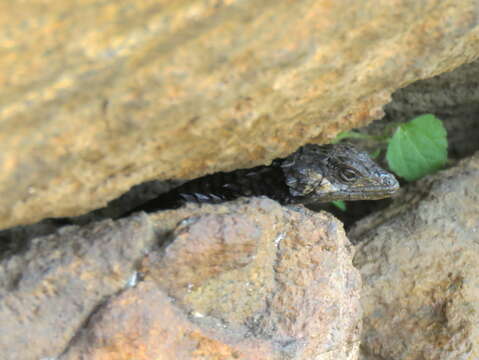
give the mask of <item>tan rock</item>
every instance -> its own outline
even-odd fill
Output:
[[[9,334],[0,344],[3,359],[37,359],[48,356],[60,359],[259,359],[358,359],[361,312],[359,305],[360,280],[358,272],[351,265],[351,247],[339,222],[327,213],[314,213],[300,206],[285,208],[266,198],[253,198],[219,205],[193,206],[122,221],[118,224],[107,221],[83,227],[70,227],[56,235],[35,239],[28,251],[2,263],[4,278],[1,291],[0,321],[3,333]],[[137,281],[126,282],[135,269],[139,270]]]
[[[450,70],[478,56],[478,3],[474,0],[462,0],[459,7],[454,0],[348,2],[288,1],[260,2],[216,1],[63,1],[57,0],[46,3],[39,1],[4,1],[0,6],[1,47],[0,70],[0,228],[36,221],[44,217],[77,215],[102,206],[134,185],[148,179],[188,179],[206,173],[256,165],[293,151],[300,145],[311,141],[326,142],[340,130],[361,125],[381,116],[383,105],[388,102],[392,91],[411,82]]]
[[[57,234],[34,239],[25,252],[17,254],[0,262],[0,348],[1,358],[5,360],[26,360],[53,357],[61,353],[99,305],[125,287],[136,270],[137,263],[154,243],[153,228],[145,215],[133,219],[123,220],[118,222],[106,221],[83,227],[69,227],[61,229]]]
[[[363,235],[354,262],[361,272],[364,284],[361,303],[364,311],[364,327],[362,339],[362,359],[376,359],[473,360],[479,358],[479,269],[478,265],[479,243],[479,152],[473,157],[453,168],[423,180],[415,188],[411,188],[390,211],[398,211],[380,226],[368,232],[362,231]]]
[[[221,206],[209,206],[200,212],[187,209],[182,210],[182,218],[189,216],[185,224],[180,224],[173,235],[175,241],[165,249],[165,254],[151,253],[148,261],[152,277],[189,312],[223,324],[226,333],[248,334],[259,340],[266,341],[260,348],[271,348],[271,352],[264,357],[247,355],[251,345],[243,339],[232,344],[245,359],[277,359],[287,355],[294,359],[354,359],[359,344],[356,337],[360,328],[361,309],[357,306],[360,283],[355,270],[349,263],[349,242],[343,235],[342,225],[327,213],[316,214],[302,207],[285,209],[269,199],[255,200],[233,207],[228,204]],[[167,213],[160,213],[156,221],[160,224],[170,221]]]

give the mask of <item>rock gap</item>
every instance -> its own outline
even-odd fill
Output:
[[[479,149],[479,89],[479,61],[464,65],[451,72],[445,73],[429,79],[418,81],[393,93],[391,102],[385,106],[385,116],[365,127],[356,130],[360,132],[375,135],[392,134],[396,126],[422,114],[431,113],[442,119],[448,132],[449,152],[449,165],[453,165],[459,160],[472,154]],[[116,216],[148,200],[181,184],[182,181],[170,180],[172,181],[150,181],[134,186],[126,193],[111,202],[105,207],[71,219],[73,223],[81,225],[94,221],[98,221]],[[0,231],[0,258],[25,250],[30,239],[53,233],[61,226],[47,219],[34,224],[17,226]],[[331,205],[325,204],[310,208],[314,210],[325,210],[331,212],[343,222],[347,231],[356,222],[367,215],[385,208],[391,203],[391,199],[376,201],[357,201],[348,203],[346,213]],[[363,148],[373,151],[378,144],[369,144],[362,142],[352,141]],[[382,167],[387,168],[383,152],[377,161]],[[404,182],[400,182],[402,186],[407,186]]]

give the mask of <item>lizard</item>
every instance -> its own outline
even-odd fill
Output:
[[[116,216],[103,215],[100,208],[94,218],[110,218],[117,219],[126,217],[136,212],[143,211],[150,213],[155,211],[177,208],[190,201],[200,203],[217,203],[231,200],[243,196],[266,196],[283,204],[303,204],[307,206],[337,200],[370,200],[390,197],[399,190],[399,184],[394,176],[375,164],[367,153],[347,144],[335,144],[323,145],[307,144],[285,158],[276,159],[269,165],[262,165],[248,169],[241,169],[230,172],[220,172],[194,179],[154,198],[133,209]],[[85,221],[67,217],[45,218],[44,223],[58,227],[68,225],[85,224]],[[92,221],[90,216],[86,222]]]
[[[399,184],[394,176],[377,165],[366,152],[362,151],[351,145],[339,143],[323,145],[306,144],[287,157],[273,160],[270,165],[263,165],[247,169],[241,169],[230,172],[220,172],[204,176],[187,182],[129,211],[120,217],[124,217],[138,211],[153,212],[160,210],[177,208],[188,202],[205,203],[218,203],[235,199],[244,196],[266,196],[284,205],[289,204],[302,204],[307,205],[338,200],[369,200],[386,198],[391,196],[399,190]]]
[[[136,212],[143,211],[150,213],[156,211],[177,208],[188,202],[205,203],[217,203],[245,196],[267,196],[284,205],[291,204],[304,204],[305,206],[337,200],[370,200],[390,197],[399,190],[399,184],[393,175],[379,167],[365,152],[347,144],[332,144],[326,145],[306,144],[287,157],[273,160],[270,165],[262,165],[248,169],[241,169],[228,172],[220,172],[194,179],[183,184],[118,216],[102,215],[101,209],[93,211],[95,218],[110,218],[115,219],[124,218]],[[67,217],[46,218],[41,222],[52,225],[56,228],[67,225],[85,224],[85,221]],[[24,243],[30,236],[27,232],[21,243],[17,237],[15,244]],[[49,233],[44,231],[40,225],[40,232],[44,235]],[[90,216],[86,222],[92,221]],[[33,230],[32,234],[39,234]],[[0,247],[0,257],[2,252]]]

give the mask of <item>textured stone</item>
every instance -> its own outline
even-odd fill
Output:
[[[42,1],[5,1],[0,4],[1,51],[0,64],[0,228],[36,221],[44,217],[77,215],[102,206],[135,184],[150,179],[185,179],[216,171],[251,166],[294,151],[299,145],[312,141],[325,142],[340,130],[364,124],[380,116],[393,91],[414,81],[450,70],[478,56],[478,0],[463,0],[459,6],[452,0],[348,2],[288,1],[113,1],[85,0],[72,2],[56,0],[46,4]]]
[[[220,205],[192,206],[122,221],[117,228],[110,220],[82,228],[70,227],[56,235],[35,239],[30,249],[3,264],[3,273],[16,280],[2,281],[0,316],[3,332],[11,335],[2,339],[0,350],[4,359],[37,359],[48,356],[60,359],[248,359],[357,359],[362,315],[359,305],[360,279],[357,270],[353,268],[351,247],[339,222],[327,213],[314,213],[300,206],[285,208],[266,198],[252,198]],[[138,269],[137,281],[126,281]]]
[[[70,227],[64,228],[54,235],[34,239],[26,252],[15,255],[0,262],[0,348],[1,358],[5,360],[21,360],[38,359],[55,356],[63,350],[100,304],[125,287],[136,270],[137,263],[154,243],[153,229],[146,216],[142,216],[117,222],[107,221],[83,227]]]
[[[362,338],[362,359],[369,360],[377,359],[472,360],[479,358],[479,271],[478,263],[479,245],[479,152],[474,157],[462,162],[455,167],[423,180],[415,186],[404,190],[405,194],[384,214],[365,220],[366,224],[375,224],[368,230],[358,225],[351,234],[362,233],[354,262],[362,274],[364,287],[361,300],[364,312],[364,326]],[[379,227],[374,218],[383,222]],[[389,219],[383,218],[389,213]]]
[[[302,207],[283,208],[270,199],[254,200],[233,208],[228,204],[194,211],[183,209],[181,218],[189,217],[176,228],[173,237],[175,241],[165,249],[165,254],[151,253],[148,262],[152,277],[189,312],[225,325],[225,332],[245,337],[252,335],[264,345],[260,347],[272,349],[268,355],[248,355],[251,345],[244,339],[229,344],[245,359],[273,359],[289,356],[294,359],[354,359],[359,344],[356,337],[359,333],[361,313],[358,297],[360,282],[355,270],[350,263],[349,242],[346,238],[339,222],[327,213],[316,214]],[[157,222],[162,223],[169,221],[167,213],[160,213]],[[208,356],[213,357],[215,349]]]

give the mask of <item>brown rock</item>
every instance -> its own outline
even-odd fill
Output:
[[[21,358],[27,360],[48,356],[60,359],[267,359],[358,359],[361,311],[359,305],[360,277],[351,264],[351,248],[340,223],[329,214],[312,212],[302,207],[284,208],[274,201],[264,198],[252,198],[218,205],[194,206],[158,213],[149,218],[139,217],[131,221],[122,221],[117,229],[110,220],[85,228],[71,227],[57,235],[34,240],[34,244],[49,244],[48,249],[40,252],[37,245],[14,259],[18,265],[14,274],[10,267],[4,265],[4,273],[14,275],[18,281],[7,290],[7,281],[3,281],[3,295],[16,300],[1,301],[0,323],[12,324],[11,328],[2,328],[2,332],[11,334],[0,347],[0,352],[7,355],[6,360]],[[139,283],[126,284],[128,278],[135,270],[134,264],[139,265]],[[48,268],[21,265],[30,263],[24,259],[35,259],[42,264],[49,264]],[[96,233],[99,237],[93,241],[89,236]],[[30,345],[27,350],[23,345],[27,340]],[[153,241],[159,245],[152,249]],[[110,232],[101,232],[108,227]],[[67,250],[62,250],[62,241]]]
[[[364,284],[361,302],[365,313],[362,341],[363,359],[422,359],[426,360],[479,359],[479,269],[478,265],[479,243],[479,152],[473,157],[453,168],[421,181],[406,193],[392,209],[399,211],[377,228],[366,233],[363,228],[362,241],[355,256],[355,264],[361,272]]]
[[[5,360],[25,360],[56,356],[63,350],[99,305],[125,287],[127,283],[136,270],[137,263],[154,243],[153,229],[146,216],[142,216],[117,222],[107,221],[83,227],[69,227],[61,229],[57,234],[34,239],[25,253],[18,254],[0,262],[0,348],[1,358]]]
[[[205,324],[198,320],[198,316],[186,313],[177,305],[176,301],[163,292],[154,282],[146,280],[139,283],[137,287],[124,291],[117,297],[108,302],[90,318],[88,324],[65,352],[58,360],[88,359],[143,360],[157,359],[174,360],[203,359],[244,359],[246,354],[248,359],[267,359],[272,350],[268,342],[253,338],[244,339],[243,349],[228,344],[238,342],[238,337],[245,336],[245,331],[240,332],[236,329],[228,331],[220,321],[212,321]]]
[[[383,107],[394,90],[416,80],[450,70],[477,57],[478,1],[433,1],[319,2],[315,1],[235,2],[210,1],[154,2],[145,0],[132,2],[75,1],[49,1],[47,12],[43,2],[7,1],[0,5],[1,40],[3,52],[0,58],[0,195],[0,228],[36,221],[45,217],[75,215],[102,206],[135,184],[150,179],[185,179],[211,172],[255,165],[294,151],[299,145],[312,141],[325,142],[342,129],[358,126],[381,116]]]
[[[354,349],[358,344],[355,339],[360,324],[356,321],[361,313],[356,296],[360,285],[354,269],[349,266],[349,242],[343,235],[341,224],[325,213],[315,214],[302,207],[285,210],[269,199],[263,199],[232,209],[229,204],[219,207],[210,207],[200,212],[207,215],[199,216],[188,209],[183,210],[183,217],[188,216],[186,223],[176,228],[173,243],[165,249],[165,254],[151,253],[147,267],[152,268],[152,277],[190,312],[219,320],[227,327],[244,327],[260,338],[272,338],[269,347],[280,347],[266,358],[271,358],[288,353],[296,359],[308,359],[317,356],[354,356]],[[157,223],[169,222],[167,213],[160,213]]]

